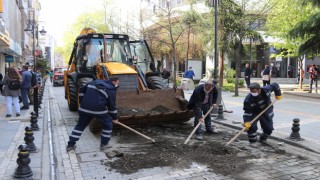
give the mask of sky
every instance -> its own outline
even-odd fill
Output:
[[[83,12],[89,12],[95,9],[99,9],[99,6],[102,6],[102,0],[39,0],[41,4],[41,9],[39,19],[40,21],[44,21],[44,27],[49,35],[53,36],[56,41],[58,46],[63,44],[62,40],[64,32],[68,30],[66,29],[71,27],[69,25],[73,24],[77,16],[78,16]],[[130,8],[136,7],[140,0],[114,0],[116,8],[121,8],[121,15],[125,16],[124,12],[126,12]]]

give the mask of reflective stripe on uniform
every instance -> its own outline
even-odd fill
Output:
[[[271,117],[274,116],[274,113],[272,112],[268,114],[270,118]]]
[[[80,133],[84,132],[82,131],[81,131],[74,129],[73,132]]]
[[[108,97],[107,93],[103,90],[102,89],[98,89],[96,86],[92,85],[88,85],[88,88],[91,88],[96,90],[100,92],[107,98],[108,98]]]
[[[244,113],[243,117],[244,116],[252,116],[252,113]]]
[[[107,133],[111,133],[113,131],[111,130],[102,130],[102,132]]]
[[[85,109],[84,109],[80,107],[78,110],[86,113],[95,114],[104,114],[108,113],[108,110],[100,111],[93,111]]]
[[[117,113],[117,110],[113,110],[115,111],[109,111],[109,113],[113,113],[113,114]]]
[[[80,137],[80,135],[76,135],[72,134],[69,136],[77,139],[81,138]]]
[[[101,134],[102,137],[110,138],[112,136],[110,134],[106,135],[107,134]]]

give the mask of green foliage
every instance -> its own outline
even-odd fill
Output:
[[[48,60],[43,58],[37,58],[36,61],[36,70],[40,70],[40,71],[42,75],[45,74],[46,70],[50,69],[49,68]]]
[[[229,91],[234,92],[235,88],[235,87],[234,83],[224,83],[223,88],[222,86],[222,90],[227,91]]]
[[[224,77],[227,81],[227,83],[234,83],[234,79],[236,71],[234,69],[230,68],[225,68],[224,71]]]
[[[64,43],[64,45],[56,48],[56,53],[61,55],[65,64],[67,64],[72,51],[73,45],[76,38],[80,33],[82,29],[86,27],[90,27],[96,30],[97,33],[108,33],[110,32],[109,27],[109,25],[106,19],[105,12],[104,10],[98,10],[96,11],[83,13],[79,16],[76,19],[69,29],[69,31],[65,32],[63,39]]]
[[[273,6],[267,18],[266,27],[268,34],[281,39],[282,40],[271,44],[278,49],[282,49],[292,53],[280,54],[280,56],[289,56],[293,57],[298,56],[298,48],[304,41],[304,37],[297,37],[293,38],[288,36],[288,32],[294,28],[300,21],[305,21],[313,12],[318,11],[310,6],[301,7],[301,0],[272,0]]]
[[[229,82],[228,80],[228,83],[224,83],[222,89],[226,91],[229,91],[234,92],[235,90],[235,86],[234,79],[233,79]],[[239,80],[239,84],[238,82],[239,87],[244,87],[244,80],[240,79],[242,80]]]

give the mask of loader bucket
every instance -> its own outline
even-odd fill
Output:
[[[193,111],[186,109],[187,102],[181,89],[177,89],[176,92],[172,89],[155,89],[157,90],[138,91],[140,92],[135,91],[117,92],[117,107],[118,111],[119,121],[127,125],[143,125],[165,123],[174,123],[185,122],[194,116]],[[102,128],[97,122],[97,121],[93,120],[90,125],[90,129],[93,133]]]

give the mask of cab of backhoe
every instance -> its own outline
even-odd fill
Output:
[[[85,36],[81,36],[77,39],[76,56],[76,67],[78,71],[90,71],[99,63],[115,62],[122,63],[130,65],[133,59],[131,55],[129,43],[127,35],[107,34],[89,34]]]

